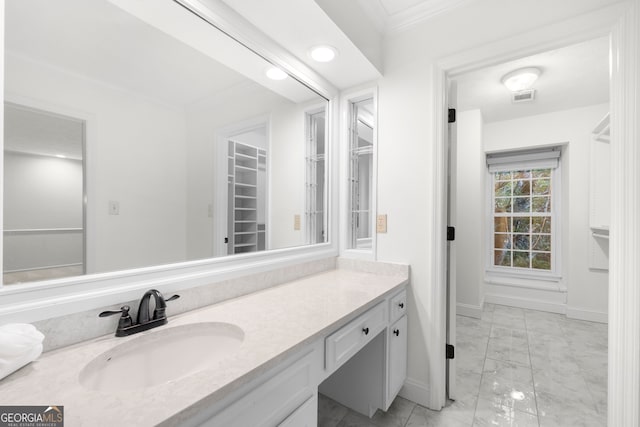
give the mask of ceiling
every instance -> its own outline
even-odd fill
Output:
[[[175,106],[180,107],[211,97],[252,81],[270,89],[295,102],[302,102],[317,96],[292,78],[277,83],[264,76],[269,63],[171,0],[121,0],[60,0],[54,1],[22,0],[6,3],[5,42],[8,62],[17,57],[67,71],[86,78],[129,91]]]
[[[485,122],[499,121],[604,103],[609,101],[609,39],[604,37],[493,66],[466,73],[455,77],[457,84],[457,104],[459,111],[480,109]],[[511,103],[511,93],[501,83],[502,77],[509,72],[520,68],[533,66],[540,68],[542,73],[533,87],[536,91],[534,102],[528,103]]]

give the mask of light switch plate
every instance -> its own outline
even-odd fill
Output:
[[[381,215],[377,215],[376,228],[377,233],[387,233],[387,216],[388,215],[385,214]]]
[[[119,215],[119,202],[117,201],[109,201],[109,215]]]
[[[301,218],[299,214],[295,214],[294,217],[294,230],[300,230],[301,228]]]

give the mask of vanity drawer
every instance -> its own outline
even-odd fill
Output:
[[[390,322],[393,322],[398,319],[406,313],[407,307],[406,290],[403,290],[390,299]]]
[[[383,302],[364,313],[326,338],[325,365],[327,370],[331,372],[339,367],[356,353],[367,343],[377,335],[387,325],[387,316],[386,303]]]

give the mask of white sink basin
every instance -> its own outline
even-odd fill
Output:
[[[87,389],[111,392],[140,389],[178,379],[202,370],[238,351],[244,339],[244,332],[237,326],[225,323],[211,322],[177,326],[145,334],[121,344],[98,356],[85,366],[79,377],[80,383]]]

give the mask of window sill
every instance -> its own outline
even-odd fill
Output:
[[[491,271],[487,270],[485,274],[484,282],[488,284],[544,290],[560,292],[566,292],[566,287],[563,282],[561,276],[553,275],[537,275],[533,274]]]

